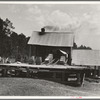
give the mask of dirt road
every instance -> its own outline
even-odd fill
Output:
[[[50,81],[40,79],[36,79],[20,78],[0,78],[0,95],[3,96],[99,96],[100,94],[100,84],[98,83],[90,83],[86,81],[85,82],[84,86],[82,87],[74,87],[58,83]]]

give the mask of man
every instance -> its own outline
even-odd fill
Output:
[[[60,50],[57,50],[54,54],[54,59],[55,59],[54,63],[57,64],[66,65],[66,64],[68,60],[68,54],[66,52],[59,49]]]

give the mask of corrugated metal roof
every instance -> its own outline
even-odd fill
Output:
[[[35,45],[39,45],[54,46],[62,46],[67,47],[65,46],[69,47],[72,47],[73,45],[73,33],[71,32],[45,32],[45,34],[43,35],[39,35],[40,32],[33,32],[33,33],[28,43],[28,44]]]
[[[73,50],[72,55],[72,63],[76,65],[87,65],[96,66],[100,66],[100,51],[98,50]]]

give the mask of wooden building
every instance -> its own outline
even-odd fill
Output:
[[[90,69],[87,74],[93,74],[94,77],[99,76],[100,78],[100,50],[73,50],[72,53],[72,65],[81,66],[86,66],[90,68]]]
[[[33,32],[31,37],[30,38],[29,42],[28,43],[30,46],[30,56],[42,57],[42,61],[44,61],[44,60],[47,56],[47,55],[53,51],[53,52],[57,50],[61,50],[65,51],[68,55],[68,64],[71,65],[72,56],[71,52],[72,53],[73,40],[74,36],[73,32],[45,32],[45,31],[44,27],[39,33],[39,31],[35,31]]]

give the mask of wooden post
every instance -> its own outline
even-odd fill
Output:
[[[84,86],[84,85],[85,73],[83,73],[82,76],[81,85]]]
[[[61,78],[63,79],[61,79],[64,83],[65,81],[65,72],[62,72],[62,77]]]
[[[98,66],[98,75],[100,78],[100,66]]]
[[[70,65],[72,65],[72,46],[70,49]]]
[[[29,47],[29,57],[31,57],[31,44]]]
[[[7,76],[7,69],[5,67],[3,70],[3,75],[1,76],[5,76],[3,77]]]
[[[96,68],[96,66],[94,66],[94,70],[93,77],[95,78],[97,73]]]
[[[68,48],[70,49],[68,56],[68,64],[71,65],[72,59],[72,47]]]
[[[65,72],[65,81],[68,82],[69,73],[68,75],[68,73],[66,74]]]
[[[30,77],[30,72],[28,67],[25,69],[27,70],[26,77]]]
[[[75,74],[77,75],[77,84],[80,85],[81,85],[81,74],[79,73]]]
[[[53,79],[56,79],[56,72],[53,72]]]

